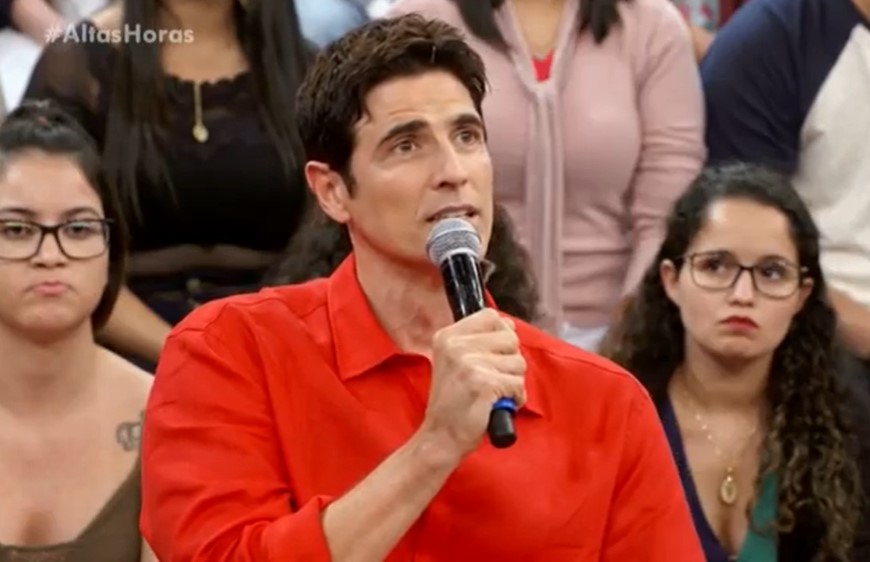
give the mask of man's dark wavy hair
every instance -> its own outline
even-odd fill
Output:
[[[434,71],[446,71],[456,77],[467,89],[476,109],[480,113],[486,89],[486,75],[482,59],[465,41],[458,30],[446,23],[411,14],[397,18],[376,20],[352,31],[328,46],[317,56],[297,94],[297,122],[308,159],[324,162],[344,176],[350,188],[355,184],[348,168],[355,144],[354,125],[365,114],[365,97],[375,87],[389,80]],[[487,282],[487,288],[501,310],[527,322],[539,320],[539,299],[526,252],[517,241],[511,221],[504,209],[496,205],[487,259],[495,267]],[[351,243],[346,227],[330,220],[315,203],[309,208],[307,218],[288,248],[287,256],[267,278],[268,284],[292,284],[330,275],[351,252]]]
[[[855,397],[847,396],[838,373],[838,350],[835,345],[836,323],[834,312],[827,301],[825,280],[821,270],[819,252],[819,233],[808,211],[786,177],[760,167],[742,164],[728,164],[706,169],[675,205],[668,221],[666,237],[655,260],[646,273],[637,294],[610,335],[604,353],[636,375],[657,401],[665,397],[671,376],[683,362],[685,330],[677,307],[666,295],[658,268],[664,259],[678,264],[705,221],[712,204],[727,199],[746,199],[777,210],[787,217],[801,266],[814,282],[812,291],[774,355],[766,394],[770,406],[764,460],[759,476],[775,471],[781,484],[776,528],[780,534],[800,533],[811,528],[813,536],[809,543],[817,546],[806,560],[850,561],[862,508],[862,488],[857,457],[858,444],[845,405]]]

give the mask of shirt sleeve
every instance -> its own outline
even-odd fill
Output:
[[[169,337],[162,354],[146,413],[142,449],[142,534],[161,562],[329,562],[330,556],[321,524],[322,511],[331,499],[319,496],[295,509],[283,459],[255,340],[243,316],[229,307],[218,310],[209,321],[197,320],[215,308],[207,304],[185,320]]]
[[[673,458],[655,408],[646,393],[639,389],[631,407],[622,461],[618,469],[615,494],[605,534],[600,562],[621,562],[641,559],[645,562],[701,562],[705,560]]]
[[[798,64],[794,52],[797,47],[782,17],[768,2],[756,1],[744,5],[717,35],[700,67],[706,102],[707,128],[706,137],[711,164],[735,161],[752,162],[769,166],[789,175],[797,169],[803,115],[797,75]]]
[[[701,170],[706,154],[704,143],[704,111],[700,79],[689,33],[677,10],[671,4],[663,3],[656,16],[656,24],[650,28],[648,41],[640,45],[642,62],[638,98],[642,132],[640,157],[631,188],[629,206],[632,227],[633,251],[623,288],[624,295],[633,292],[658,251],[664,238],[666,219],[675,200],[685,191]]]

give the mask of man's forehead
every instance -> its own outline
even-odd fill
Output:
[[[356,124],[357,128],[374,125],[389,125],[409,119],[419,119],[433,124],[442,121],[449,122],[452,117],[464,113],[478,113],[469,91],[454,75],[445,71],[432,71],[408,76],[398,76],[385,81],[372,88],[362,100],[361,115]]]

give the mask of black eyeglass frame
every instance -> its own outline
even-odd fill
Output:
[[[712,252],[699,252],[682,255],[673,261],[678,268],[685,264],[689,264],[689,274],[694,284],[702,289],[713,292],[723,292],[732,290],[745,271],[748,272],[755,291],[771,299],[780,300],[789,298],[799,291],[804,281],[807,277],[808,268],[780,258],[781,264],[794,269],[798,273],[794,289],[787,294],[779,295],[773,295],[759,287],[756,277],[756,270],[762,264],[744,265],[734,259],[737,270],[731,282],[721,287],[711,287],[698,282],[695,273],[695,267],[694,263],[697,258],[714,256],[723,252]]]
[[[115,221],[108,218],[85,218],[65,221],[54,225],[46,225],[31,220],[21,219],[0,219],[0,227],[6,224],[17,224],[28,225],[39,229],[40,236],[34,252],[25,257],[6,257],[0,254],[0,261],[28,261],[39,255],[47,235],[52,235],[62,254],[68,259],[78,261],[94,259],[103,255],[109,251],[110,245],[111,227]],[[74,223],[99,223],[102,228],[104,242],[102,251],[93,255],[85,256],[78,256],[70,255],[64,246],[59,235],[60,230]]]

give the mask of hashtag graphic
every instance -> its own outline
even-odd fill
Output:
[[[54,42],[62,37],[64,31],[62,26],[58,25],[53,25],[46,30],[45,37],[45,42],[50,43]]]

